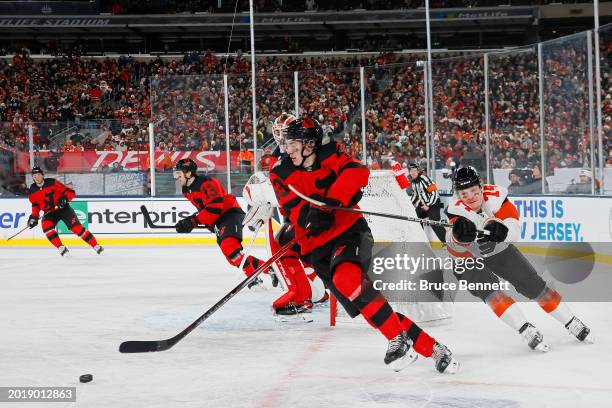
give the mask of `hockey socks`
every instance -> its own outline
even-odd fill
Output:
[[[47,220],[43,220],[41,225],[44,232],[47,238],[51,243],[53,245],[57,248],[59,248],[63,245],[56,230],[55,231],[55,226],[53,222]]]
[[[431,357],[434,350],[434,346],[437,341],[424,331],[415,323],[411,321],[408,317],[396,312],[403,330],[407,333],[408,337],[412,340],[415,351],[425,357]]]
[[[515,303],[514,299],[502,292],[493,292],[486,300],[487,303],[497,317],[498,317],[506,324],[514,330],[519,331],[527,321],[527,320],[520,308]]]
[[[337,266],[334,273],[333,280],[334,285],[339,292],[355,304],[367,322],[373,327],[377,329],[389,340],[396,338],[403,330],[398,317],[382,294],[376,290],[370,285],[362,285],[362,272],[359,266],[353,263],[345,262]]]
[[[71,230],[74,234],[78,236],[89,245],[93,248],[94,248],[98,245],[96,240],[94,236],[87,230],[81,225],[80,224],[72,227]]]
[[[221,241],[219,245],[224,255],[230,264],[236,267],[239,267],[245,255],[242,252],[243,248],[241,243],[236,237],[227,237]],[[252,256],[248,255],[243,266],[243,272],[248,276],[254,273],[262,262],[261,260]]]

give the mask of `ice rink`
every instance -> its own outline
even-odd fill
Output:
[[[27,249],[0,247],[0,386],[77,386],[77,403],[53,403],[52,407],[305,407],[474,407],[485,408],[544,407],[612,407],[612,382],[608,376],[612,363],[612,303],[572,303],[573,310],[591,327],[597,341],[594,345],[580,344],[534,304],[522,304],[527,317],[541,329],[552,348],[548,355],[530,351],[518,334],[512,332],[481,303],[457,303],[452,323],[428,328],[429,332],[449,346],[463,365],[456,376],[437,374],[431,359],[421,359],[398,374],[382,363],[387,343],[381,335],[365,325],[347,324],[329,328],[327,306],[315,309],[312,323],[282,324],[272,318],[270,304],[281,293],[278,289],[242,292],[176,346],[165,352],[142,354],[119,354],[118,345],[125,340],[160,340],[176,335],[241,280],[214,246],[163,247],[109,247],[101,257],[88,248],[73,248],[71,259],[61,259],[54,248],[44,247]],[[82,374],[93,373],[93,383],[81,384],[77,378]],[[606,273],[610,267],[598,266],[595,273]],[[264,258],[262,248],[255,250]]]

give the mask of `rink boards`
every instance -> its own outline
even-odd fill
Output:
[[[137,245],[216,244],[215,235],[206,229],[195,230],[190,234],[176,234],[172,228],[166,230],[151,230],[145,223],[139,207],[144,204],[152,214],[154,222],[165,225],[173,225],[180,219],[193,213],[195,209],[189,202],[181,198],[77,198],[71,204],[83,224],[105,244],[126,245]],[[521,235],[521,242],[588,242],[595,243],[612,241],[612,198],[588,196],[515,196],[510,199],[515,203],[519,212],[522,230]],[[34,245],[48,245],[40,227],[25,231],[17,238],[6,242],[6,238],[26,226],[31,207],[30,202],[24,198],[0,199],[0,246],[7,245],[29,246]],[[82,241],[74,236],[61,224],[58,231],[68,245],[81,245]],[[256,240],[256,244],[263,244],[263,231]],[[246,238],[253,235],[250,231],[244,230]],[[240,204],[245,208],[244,200],[239,198]],[[451,197],[443,197],[447,202]]]

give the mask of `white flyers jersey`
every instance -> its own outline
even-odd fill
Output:
[[[447,211],[451,220],[455,216],[460,216],[466,218],[471,221],[476,225],[477,229],[482,230],[489,221],[494,219],[498,222],[502,222],[508,229],[508,234],[505,242],[494,244],[496,245],[480,245],[476,242],[466,243],[460,243],[453,236],[450,230],[447,233],[447,242],[449,253],[455,256],[489,257],[502,251],[508,247],[509,243],[514,242],[520,237],[520,225],[518,221],[518,213],[515,206],[511,202],[506,200],[507,196],[507,189],[500,186],[486,184],[482,186],[483,204],[480,211],[476,212],[471,209],[460,200],[457,195],[453,196],[448,206]]]

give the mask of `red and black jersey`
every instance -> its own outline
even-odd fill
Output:
[[[57,203],[60,197],[65,195],[70,202],[75,196],[75,191],[53,178],[45,178],[42,186],[38,186],[35,182],[30,186],[29,193],[29,199],[32,204],[32,215],[38,219],[40,215],[40,210],[47,214],[57,209]]]
[[[283,214],[287,217],[297,230],[296,234],[305,227],[310,204],[295,195],[287,186],[291,185],[307,196],[318,195],[338,200],[344,206],[350,206],[358,208],[355,201],[362,188],[368,184],[369,170],[358,161],[341,151],[339,145],[335,143],[330,143],[319,147],[314,165],[310,168],[306,169],[294,166],[288,155],[283,157],[270,172],[270,178]],[[314,249],[323,245],[347,230],[363,216],[358,213],[343,211],[335,211],[335,226],[329,230],[316,237],[309,236],[300,242],[303,255],[307,255]]]
[[[210,227],[214,226],[220,216],[234,208],[242,210],[236,199],[233,195],[226,193],[221,183],[215,178],[204,176],[196,176],[190,186],[184,186],[182,189],[183,195],[199,210],[197,217],[200,224]]]

